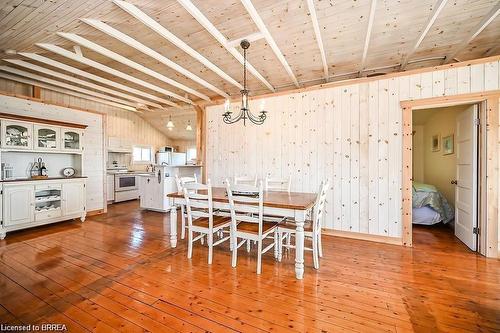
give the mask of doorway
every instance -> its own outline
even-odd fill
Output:
[[[413,110],[412,177],[412,225],[413,235],[417,242],[427,242],[427,239],[446,239],[452,243],[455,237],[473,251],[478,251],[478,184],[479,170],[478,166],[479,156],[479,104],[472,103],[451,106],[432,108],[426,108]]]

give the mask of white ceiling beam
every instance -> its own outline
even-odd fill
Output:
[[[294,83],[296,87],[299,87],[299,83],[292,70],[276,43],[254,6],[250,0],[241,0],[241,2],[262,34],[280,62]]]
[[[164,109],[160,104],[155,103],[130,95],[99,85],[83,80],[58,72],[21,60],[15,59],[2,59],[6,62],[22,67],[52,76],[60,79],[78,84],[93,89],[123,98],[142,104],[148,105],[157,108]]]
[[[365,35],[365,39],[362,57],[360,69],[360,72],[364,70],[365,65],[367,57],[369,45],[373,28],[374,19],[377,2],[377,0],[371,0],[371,3],[369,17],[366,36]]]
[[[129,59],[80,36],[72,33],[68,33],[58,32],[57,34],[62,37],[74,42],[91,50],[143,73],[159,80],[165,83],[169,84],[208,101],[209,97],[176,81],[165,76]],[[172,97],[176,98],[189,104],[194,104],[191,100],[173,92],[170,92]]]
[[[187,11],[222,45],[226,50],[243,65],[244,59],[240,52],[239,53],[235,47],[230,46],[227,39],[190,0],[177,0],[184,8]],[[270,90],[274,92],[275,90],[273,86],[256,70],[252,64],[247,61],[246,65],[250,73],[257,78]]]
[[[324,76],[325,80],[328,81],[329,74],[328,71],[328,66],[322,38],[316,11],[314,3],[314,0],[307,0],[308,9],[310,13],[316,39],[319,48],[323,66]]]
[[[206,58],[188,45],[183,41],[138,8],[134,5],[125,1],[119,0],[112,0],[115,4],[157,33],[200,62],[222,78],[242,90],[243,86]]]
[[[151,57],[203,86],[212,91],[228,99],[228,94],[203,79],[162,55],[156,51],[139,42],[135,39],[123,33],[101,21],[93,19],[80,19],[85,23],[106,34]]]
[[[95,101],[100,103],[109,105],[117,107],[126,110],[134,112],[140,112],[134,107],[100,98],[93,95],[93,92],[87,91],[90,93],[88,94],[76,92],[72,90],[67,89],[63,89],[54,85],[47,84],[48,81],[44,79],[40,80],[27,79],[26,77],[21,77],[12,75],[5,73],[0,73],[0,77],[18,82],[41,87],[47,89],[59,92],[77,97]],[[0,71],[9,71],[4,69],[10,67],[4,66],[0,66]]]
[[[425,26],[412,48],[404,57],[402,61],[400,70],[404,70],[408,63],[410,58],[415,52],[418,48],[428,33],[434,23],[445,6],[449,0],[438,0],[436,4],[434,5],[433,9],[432,14],[429,18]]]
[[[464,40],[463,42],[456,47],[454,47],[450,53],[446,57],[444,63],[448,63],[452,62],[455,57],[465,48],[496,18],[500,13],[500,0],[483,18],[475,27],[470,33]]]
[[[264,35],[259,31],[243,37],[228,41],[227,42],[227,46],[236,48],[239,47],[242,40],[246,40],[250,42],[254,42],[261,39],[264,39]]]
[[[40,43],[34,44],[44,49],[60,55],[67,58],[95,68],[126,80],[133,83],[140,85],[149,89],[154,90],[163,94],[170,96],[170,92],[164,89],[119,71],[92,60],[88,58],[79,56],[76,54],[58,46],[52,44]],[[180,107],[177,103],[164,99],[162,103],[173,106]]]
[[[73,48],[75,53],[81,56],[83,56],[83,53],[80,46],[78,45],[74,45]]]
[[[40,62],[53,67],[61,69],[79,76],[87,78],[93,81],[105,84],[111,87],[125,91],[164,104],[169,101],[155,95],[150,94],[116,82],[87,72],[79,69],[54,60],[34,53],[30,53],[20,52],[18,54],[30,59]]]

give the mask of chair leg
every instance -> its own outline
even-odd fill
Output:
[[[246,246],[247,252],[250,252],[251,248],[251,241],[249,238],[246,242]]]
[[[281,262],[282,260],[283,241],[283,232],[279,232],[278,235],[278,261]]]
[[[212,264],[213,250],[213,233],[209,232],[209,233],[207,236],[207,241],[209,250],[208,257],[208,263],[209,265]]]
[[[181,239],[184,239],[186,231],[185,232],[186,226],[185,208],[184,205],[181,205]]]
[[[257,243],[258,248],[257,249],[257,274],[259,275],[261,274],[262,258],[262,240],[259,240]]]
[[[321,259],[323,256],[322,242],[322,238],[321,233],[318,233],[317,237],[318,239],[317,238],[318,248],[318,254]]]
[[[201,245],[204,245],[204,236],[200,238],[200,241]]]
[[[232,267],[236,267],[237,263],[237,253],[238,247],[237,238],[236,236],[232,236],[233,241],[232,256],[232,264],[231,262]]]
[[[274,256],[276,260],[278,257],[278,231],[276,227],[274,234]]]
[[[288,248],[287,246],[287,251],[290,251],[291,239],[291,235],[292,235],[291,233],[287,233],[287,244]]]
[[[313,265],[315,269],[319,269],[319,265],[318,248],[318,242],[317,235],[314,235],[313,233],[312,246],[313,252],[312,250],[313,256]]]
[[[190,228],[188,231],[188,257],[189,259],[192,258],[192,253],[193,243],[192,238],[193,240],[193,232]]]

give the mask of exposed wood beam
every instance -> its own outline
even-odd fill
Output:
[[[169,101],[159,97],[136,89],[113,81],[90,73],[54,60],[34,53],[27,53],[21,52],[18,54],[25,57],[45,64],[53,67],[61,69],[79,76],[87,78],[93,81],[105,84],[111,87],[125,91],[164,104]]]
[[[475,38],[497,17],[500,13],[500,0],[483,18],[475,27],[470,33],[464,41],[456,47],[452,49],[452,51],[447,55],[444,64],[452,62],[455,57]]]
[[[115,4],[157,33],[200,62],[222,78],[240,89],[243,89],[242,85],[235,80],[206,58],[188,45],[183,41],[138,8],[134,5],[125,1],[119,0],[112,0]]]
[[[322,61],[323,65],[324,77],[327,82],[328,80],[329,75],[328,70],[328,66],[325,52],[318,20],[314,3],[314,0],[307,0],[308,9],[310,13],[311,19],[313,26],[317,43],[319,48]]]
[[[136,112],[141,112],[134,108],[129,106],[117,103],[87,95],[66,89],[64,89],[54,86],[33,80],[1,72],[0,73],[0,77],[9,80],[30,85],[36,85],[42,88],[58,92],[77,97],[116,107],[129,111]]]
[[[176,87],[206,100],[209,100],[208,96],[200,93],[195,90],[148,68],[125,57],[101,46],[76,34],[59,32],[58,35],[74,42],[91,50],[143,73],[155,78],[161,81]],[[193,104],[191,100],[180,95],[169,91],[169,95],[186,103]]]
[[[500,53],[500,44],[493,46],[484,54],[484,57],[489,57],[494,55]]]
[[[110,96],[86,89],[78,87],[74,85],[55,80],[42,76],[29,72],[24,71],[19,69],[7,66],[0,66],[0,70],[13,74],[34,80],[63,88],[68,90],[72,90],[83,94],[96,97],[104,100],[108,100],[116,103],[128,106],[135,110],[135,105],[129,101],[128,101]]]
[[[299,87],[299,83],[292,70],[276,43],[254,6],[250,0],[241,0],[241,2],[247,11],[258,28],[261,32],[278,59],[279,60],[294,83],[296,87]]]
[[[402,61],[400,70],[404,70],[406,67],[410,58],[415,52],[418,48],[426,36],[432,26],[438,17],[438,16],[447,3],[448,0],[438,0],[433,9],[432,14],[429,18],[423,30],[410,51],[405,55]]]
[[[366,36],[365,37],[363,52],[360,69],[360,72],[364,70],[365,65],[367,57],[370,40],[373,27],[375,13],[377,2],[377,0],[371,0],[371,3],[369,17]]]
[[[4,61],[32,70],[52,76],[63,80],[71,82],[97,90],[103,92],[123,98],[142,104],[149,105],[156,108],[163,109],[162,105],[155,103],[127,94],[111,89],[83,80],[58,72],[36,65],[22,60],[14,59],[3,59]]]
[[[83,56],[83,53],[80,46],[78,45],[74,45],[73,48],[75,53],[81,56]]]
[[[234,57],[243,65],[244,59],[240,52],[238,52],[236,48],[232,46],[230,46],[227,39],[190,0],[177,0],[205,29]],[[250,73],[260,80],[267,88],[274,92],[275,90],[273,86],[256,70],[252,64],[247,61],[246,65]]]
[[[88,58],[79,56],[72,52],[66,50],[58,46],[52,44],[40,43],[36,43],[37,46],[65,57],[72,60],[76,61],[95,68],[126,80],[131,82],[161,93],[170,96],[170,92],[162,88],[156,86],[152,84],[136,78],[130,75],[126,74],[114,69],[92,60]],[[162,103],[173,106],[180,107],[177,103],[164,99]]]
[[[81,19],[82,21],[108,35],[149,56],[198,83],[223,97],[228,98],[228,94],[191,72],[152,49],[141,43],[135,39],[123,33],[101,21],[93,19]]]
[[[241,41],[246,39],[247,40],[250,42],[253,42],[264,38],[264,35],[259,31],[243,37],[232,40],[227,42],[227,45],[230,47],[237,47],[240,45]]]

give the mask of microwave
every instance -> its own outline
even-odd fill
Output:
[[[174,147],[170,146],[163,146],[165,147],[161,147],[159,150],[159,152],[175,152],[175,151]]]

